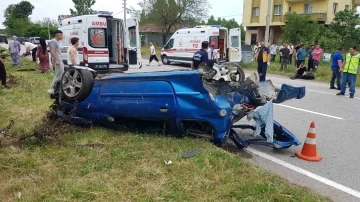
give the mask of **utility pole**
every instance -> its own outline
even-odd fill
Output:
[[[268,47],[269,43],[270,26],[270,16],[272,5],[272,0],[268,0],[268,6],[266,19],[266,23],[265,38],[265,46]]]
[[[122,0],[124,1],[123,5],[124,9],[124,24],[126,28],[126,11],[127,13],[126,5],[126,1],[128,0]]]

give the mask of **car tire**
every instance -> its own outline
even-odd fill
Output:
[[[171,63],[166,55],[163,55],[162,58],[162,63],[165,64],[169,65]]]
[[[78,102],[78,103],[83,101],[88,97],[91,92],[93,88],[94,81],[92,73],[88,70],[81,69],[77,69],[72,67],[65,70],[63,75],[61,79],[61,90],[64,101],[67,102],[71,103]]]

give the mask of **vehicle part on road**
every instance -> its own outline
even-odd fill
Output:
[[[181,156],[183,157],[181,158],[189,158],[197,154],[202,152],[202,150],[200,149],[195,149],[197,150],[187,152]]]
[[[147,122],[154,124],[149,127],[160,126],[163,133],[168,132],[182,136],[193,136],[207,139],[216,145],[220,145],[230,138],[234,141],[239,148],[255,143],[264,145],[266,141],[263,128],[261,134],[262,138],[256,141],[252,140],[243,140],[239,131],[235,131],[236,127],[234,124],[257,108],[265,105],[268,101],[275,100],[279,103],[292,99],[301,99],[305,94],[305,87],[296,87],[284,85],[279,89],[275,88],[270,81],[266,82],[259,82],[259,77],[256,72],[243,80],[243,71],[240,66],[227,63],[221,67],[227,66],[227,71],[220,72],[220,77],[213,78],[217,73],[214,69],[202,68],[198,71],[190,70],[180,70],[157,72],[131,73],[109,73],[105,75],[97,75],[85,69],[68,68],[65,72],[60,85],[56,85],[62,90],[56,90],[55,99],[55,104],[61,107],[53,107],[55,111],[62,109],[65,115],[90,121],[94,123],[107,123],[102,126],[129,124],[137,128],[147,125]],[[300,144],[295,136],[276,122],[274,122],[274,140],[265,144],[274,147],[284,148]],[[231,74],[236,74],[236,78]],[[118,131],[120,127],[115,127]]]
[[[68,101],[69,102],[76,102],[74,101],[80,102],[87,98],[90,93],[92,90],[94,82],[93,77],[93,76],[90,71],[84,69],[68,68],[64,73],[62,77],[61,82],[62,93],[64,97],[64,99]]]
[[[312,121],[305,141],[303,147],[301,151],[296,152],[296,156],[304,160],[310,161],[317,162],[322,160],[322,156],[318,153],[317,154],[316,142],[315,123],[316,122]]]

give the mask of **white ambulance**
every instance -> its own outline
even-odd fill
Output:
[[[205,26],[197,26],[193,28],[183,28],[176,31],[168,41],[166,45],[162,49],[161,54],[162,62],[165,64],[170,64],[171,62],[184,63],[191,63],[193,55],[195,52],[201,49],[201,44],[203,41],[214,42],[215,44],[215,48],[218,52],[219,62],[241,62],[241,28],[228,29],[217,25],[207,25]]]
[[[81,66],[86,66],[98,71],[107,71],[113,69],[119,69],[125,71],[130,67],[141,68],[142,64],[141,59],[141,41],[139,31],[139,24],[137,19],[128,19],[126,22],[126,28],[123,20],[114,18],[110,15],[106,14],[102,14],[98,15],[86,15],[71,17],[62,20],[59,27],[59,30],[63,31],[64,39],[60,42],[61,48],[62,58],[65,64],[67,63],[66,58],[67,50],[71,45],[71,38],[75,37],[79,37],[79,46],[78,51],[80,55]]]

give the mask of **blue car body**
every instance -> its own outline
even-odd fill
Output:
[[[187,133],[186,123],[193,122],[199,122],[206,126],[208,131],[212,131],[212,140],[217,143],[221,143],[230,132],[234,124],[239,118],[233,113],[233,109],[236,104],[243,103],[252,104],[254,101],[250,97],[235,91],[222,94],[213,95],[204,87],[200,72],[187,70],[185,71],[175,71],[119,74],[112,74],[94,79],[93,87],[88,97],[84,100],[78,103],[70,103],[64,102],[65,111],[68,112],[76,107],[76,116],[93,121],[107,121],[119,118],[133,118],[137,119],[167,121],[172,125],[176,133],[183,134]],[[294,145],[300,145],[299,141],[294,137],[289,144]],[[298,92],[290,98],[283,98],[283,100],[299,97]],[[246,114],[239,114],[241,119]],[[283,92],[282,97],[286,96]]]

